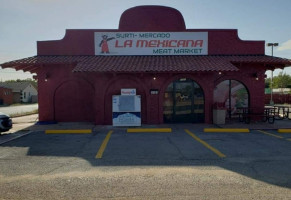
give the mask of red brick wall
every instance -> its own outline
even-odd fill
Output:
[[[120,88],[137,88],[137,95],[141,95],[142,109],[142,123],[147,124],[158,124],[163,123],[163,112],[164,92],[170,83],[180,78],[190,78],[200,85],[204,92],[205,105],[204,106],[205,117],[204,121],[207,123],[212,123],[212,115],[213,95],[214,87],[222,81],[230,79],[236,80],[241,82],[245,85],[249,92],[250,102],[250,106],[262,109],[264,108],[264,71],[262,66],[250,65],[240,66],[240,72],[225,72],[220,75],[216,72],[168,74],[153,74],[149,73],[139,74],[130,74],[88,73],[84,72],[80,73],[72,73],[73,66],[63,66],[45,66],[42,71],[38,71],[39,117],[40,121],[49,121],[53,120],[62,121],[90,121],[99,124],[112,124],[112,95],[120,95]],[[158,89],[159,95],[150,95],[150,89]],[[255,71],[260,75],[257,81],[253,75]],[[45,74],[49,74],[48,82],[45,81]],[[156,80],[152,79],[155,75]]]
[[[40,70],[37,72],[38,84],[39,120],[42,121],[51,121],[55,120],[62,121],[94,121],[95,117],[94,114],[95,112],[93,100],[94,102],[95,88],[93,84],[92,86],[92,82],[88,81],[89,76],[85,78],[82,76],[85,74],[78,74],[72,73],[72,66],[66,65],[54,65],[48,66],[44,70]],[[48,77],[46,82],[46,77]]]
[[[186,29],[185,23],[182,14],[177,10],[169,7],[159,6],[137,6],[139,7],[134,7],[124,11],[120,18],[119,27],[120,31],[157,31],[185,31]]]
[[[170,32],[178,31],[183,32],[208,32],[208,55],[265,55],[265,41],[243,41],[238,37],[238,33],[236,29],[223,29],[219,30],[209,29],[186,29],[184,19],[180,12],[173,8],[158,6],[139,6],[126,10],[120,18],[119,29],[110,29],[104,30],[100,29],[82,30],[66,30],[66,34],[62,40],[46,41],[41,41],[37,42],[37,55],[95,55],[94,42],[94,32],[124,32],[128,31],[151,32],[159,31]]]
[[[184,32],[208,32],[208,55],[264,55],[265,47],[265,41],[244,41],[239,39],[237,34],[237,30],[217,30],[205,29],[199,30],[191,29]],[[120,30],[67,30],[64,39],[56,41],[37,41],[37,54],[40,55],[95,55],[94,42],[94,32],[114,32]]]
[[[0,99],[2,99],[4,105],[8,105],[13,104],[13,94],[11,89],[0,87]]]

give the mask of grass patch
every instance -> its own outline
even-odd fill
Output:
[[[17,117],[26,116],[27,115],[38,114],[38,109],[35,109],[35,110],[27,112],[15,113],[14,113],[9,116],[13,118]]]
[[[9,104],[4,104],[0,105],[0,107],[12,107],[19,106],[30,105],[39,104],[37,103],[13,103],[15,104],[11,104],[7,105]]]

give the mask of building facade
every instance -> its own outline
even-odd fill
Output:
[[[6,82],[0,83],[0,87],[9,89],[12,91],[9,93],[5,95],[8,96],[12,96],[10,97],[9,98],[9,103],[6,101],[7,102],[6,104],[19,103],[36,103],[37,101],[37,95],[38,93],[36,88],[32,83],[23,81],[24,82]],[[1,100],[1,96],[0,98]]]
[[[213,123],[212,115],[213,109],[219,107],[227,110],[229,119],[235,115],[238,107],[255,107],[260,110],[264,110],[264,85],[265,71],[290,66],[291,60],[265,55],[265,41],[243,41],[238,36],[237,29],[186,29],[184,19],[180,12],[172,8],[160,6],[140,6],[126,10],[121,16],[118,29],[67,30],[65,36],[62,40],[50,41],[41,41],[37,43],[37,56],[22,59],[1,64],[3,68],[11,67],[20,70],[29,71],[37,74],[38,85],[39,121],[88,121],[97,124],[112,124],[112,96],[120,94],[122,88],[135,88],[137,93],[141,98],[141,115],[142,123],[147,124],[176,123]]]

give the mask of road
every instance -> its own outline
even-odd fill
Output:
[[[19,114],[33,111],[37,109],[38,109],[38,104],[31,104],[27,105],[24,105],[14,106],[0,107],[0,112],[10,115],[15,114]]]

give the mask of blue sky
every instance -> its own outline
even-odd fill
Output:
[[[277,42],[281,45],[274,49],[274,56],[282,57],[291,59],[291,0],[106,0],[108,1],[100,0],[0,0],[0,63],[36,55],[36,41],[62,39],[65,33],[65,29],[117,29],[120,16],[125,9],[140,5],[163,5],[176,8],[181,12],[184,17],[187,28],[232,29],[238,29],[239,37],[243,40],[264,40],[267,42]],[[30,73],[22,73],[22,71],[16,71],[9,69],[0,69],[0,80],[5,80],[31,77]],[[291,75],[291,67],[283,69],[285,72]],[[266,54],[271,55],[271,48],[266,47]],[[276,70],[274,74],[275,75],[282,70]]]

